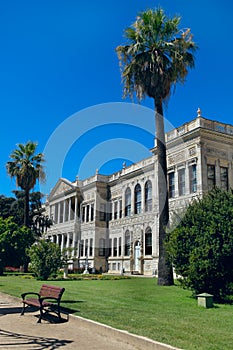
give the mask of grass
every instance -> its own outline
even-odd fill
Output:
[[[163,287],[157,286],[155,278],[132,278],[123,280],[108,280],[48,281],[49,284],[64,286],[66,290],[62,300],[62,306],[69,308],[71,313],[121,329],[187,350],[228,350],[232,349],[233,339],[232,324],[233,306],[229,305],[215,304],[213,308],[207,309],[197,306],[197,299],[190,297],[192,293],[177,286]],[[22,292],[39,290],[42,282],[34,279],[27,279],[21,276],[1,276],[0,281],[0,291],[19,297]]]

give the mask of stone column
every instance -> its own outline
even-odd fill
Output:
[[[229,188],[233,188],[233,162],[231,162],[230,164],[229,162],[228,171],[228,186]]]
[[[66,214],[66,204],[67,206],[66,200],[63,200],[63,224],[65,222]]]
[[[179,192],[178,179],[178,171],[177,167],[174,167],[174,175],[175,189],[175,197],[178,197],[179,196]]]
[[[186,161],[185,168],[185,194],[189,194],[190,192],[190,184],[189,173],[189,169],[188,164]]]
[[[125,188],[122,193],[122,218],[126,217],[125,216]]]
[[[62,239],[61,240],[61,251],[63,251],[64,247],[64,237],[65,239],[64,234],[63,232],[61,235]]]
[[[76,221],[76,219],[78,215],[78,198],[76,194],[75,199],[75,209],[74,218]]]
[[[218,159],[215,163],[215,177],[216,183],[214,184],[218,187],[221,187],[220,170],[220,162]]]
[[[60,204],[61,204],[59,201],[58,206],[58,213],[57,222],[59,225],[60,221]]]
[[[67,233],[67,239],[66,246],[67,250],[70,246],[70,232]]]
[[[68,222],[70,222],[71,214],[71,198],[69,198],[68,201]]]
[[[77,236],[78,235],[74,232],[73,231],[72,246],[72,250],[73,248],[72,253],[72,257],[76,256],[75,255],[75,252],[77,241],[76,242]],[[77,255],[77,252],[76,253]]]

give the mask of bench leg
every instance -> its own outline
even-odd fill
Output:
[[[43,315],[43,308],[40,308],[40,315],[38,320],[37,323],[41,323],[41,322]]]
[[[25,304],[23,304],[22,310],[20,316],[23,316],[25,311]]]
[[[60,322],[61,320],[60,307],[60,305],[58,305],[57,311]]]

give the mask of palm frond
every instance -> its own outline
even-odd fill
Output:
[[[25,145],[23,144],[17,144],[18,148],[10,154],[11,161],[8,161],[6,165],[7,172],[9,176],[16,179],[16,184],[24,190],[30,191],[35,185],[37,180],[45,181],[45,173],[43,167],[44,159],[44,155],[41,153],[35,154],[36,150],[37,144],[29,140]]]
[[[124,98],[128,95],[132,98],[135,93],[139,101],[146,96],[152,97],[159,96],[164,100],[170,96],[171,90],[178,83],[183,83],[188,73],[188,69],[194,67],[194,54],[197,48],[196,44],[192,41],[192,35],[190,29],[180,30],[179,26],[181,18],[177,15],[172,18],[168,18],[162,9],[158,8],[157,10],[148,10],[139,14],[132,26],[125,30],[125,35],[128,44],[119,46],[116,48],[121,68],[122,81],[124,85]]]

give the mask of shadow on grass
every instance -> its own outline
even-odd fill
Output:
[[[65,346],[73,342],[73,341],[61,339],[34,336],[7,331],[0,329],[0,347],[4,349],[15,349],[16,345],[18,349],[28,349],[34,347],[39,350],[48,349],[50,350]]]
[[[82,303],[85,301],[75,301],[69,300],[65,300],[61,302],[67,305],[61,305],[60,307],[61,311],[67,314],[73,314],[79,312],[80,312],[80,310],[72,308],[73,307],[69,307],[69,303],[70,305],[75,304]]]

